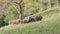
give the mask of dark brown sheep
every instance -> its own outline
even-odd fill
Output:
[[[36,21],[42,20],[42,16],[37,16],[34,18],[35,20]]]

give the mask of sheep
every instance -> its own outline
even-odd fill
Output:
[[[42,20],[42,16],[37,16],[34,18],[33,18],[29,16],[27,17],[26,17],[23,19],[22,20],[18,19],[9,21],[9,24],[17,24],[22,23],[20,24],[27,23],[37,21]]]
[[[33,22],[37,21],[42,20],[42,16],[37,16],[34,18],[33,18],[29,16],[27,17],[25,17],[22,21],[22,23],[26,23]]]
[[[16,19],[9,21],[9,24],[19,24],[21,20],[20,19],[14,20]]]
[[[37,16],[34,18],[35,20],[36,21],[42,20],[42,16]]]
[[[22,21],[22,23],[28,23],[34,20],[33,19],[33,18],[29,16],[27,17],[25,17]]]
[[[21,22],[24,23],[29,23],[29,21],[30,17],[25,17],[24,20],[23,18]]]

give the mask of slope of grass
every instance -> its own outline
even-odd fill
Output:
[[[54,10],[56,11],[43,12],[45,13],[41,14],[43,17],[42,21],[33,22],[26,24],[20,24],[16,25],[18,24],[13,25],[5,26],[7,27],[0,28],[0,34],[60,34],[60,11]]]

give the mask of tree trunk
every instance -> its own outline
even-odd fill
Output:
[[[19,9],[18,14],[19,12],[19,19],[22,20],[23,18],[23,6],[21,4],[23,0],[19,0],[18,3]]]
[[[18,10],[19,18],[21,21],[23,18],[23,6],[21,4],[23,0],[18,0],[18,2],[13,2],[15,3],[19,6]]]
[[[19,19],[22,20],[23,18],[23,9],[22,5],[19,5]]]
[[[57,8],[59,4],[58,3],[59,3],[58,0],[57,0]]]

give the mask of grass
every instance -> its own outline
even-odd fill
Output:
[[[39,15],[42,15],[43,17],[43,19],[41,21],[33,22],[26,24],[20,24],[10,25],[0,28],[0,34],[60,34],[60,11],[56,10],[51,10],[53,11],[44,12],[40,14]],[[38,15],[38,14],[35,14],[37,15]]]

